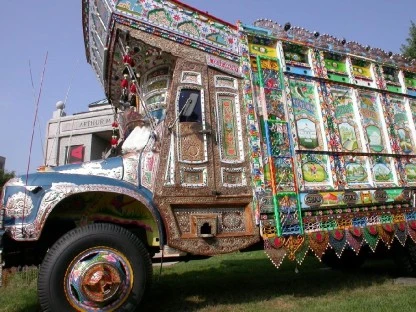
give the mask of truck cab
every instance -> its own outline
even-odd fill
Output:
[[[301,264],[310,249],[320,260],[332,252],[336,261],[350,254],[359,255],[364,244],[374,251],[381,240],[388,248],[395,246],[410,270],[415,270],[416,211],[415,204],[416,167],[415,94],[413,76],[416,66],[402,57],[300,28],[260,19],[252,25],[228,23],[176,0],[138,2],[134,4],[128,1],[83,0],[83,27],[87,60],[99,77],[109,101],[114,106],[112,157],[87,163],[45,168],[39,172],[11,180],[4,187],[1,201],[3,217],[3,256],[8,264],[18,252],[29,255],[28,261],[41,262],[38,289],[41,305],[46,310],[135,310],[151,282],[151,256],[165,246],[196,255],[213,255],[240,250],[262,241],[267,255],[277,267],[287,258]]]

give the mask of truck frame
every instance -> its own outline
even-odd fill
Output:
[[[1,256],[6,265],[41,263],[38,282],[39,302],[45,311],[134,311],[151,285],[152,277],[151,257],[166,246],[196,255],[214,255],[241,250],[262,241],[267,255],[277,268],[285,258],[301,264],[309,250],[320,259],[332,265],[357,265],[364,244],[374,251],[380,242],[392,248],[401,268],[409,275],[416,271],[416,64],[401,56],[292,26],[288,23],[283,26],[269,20],[258,20],[253,25],[231,24],[176,0],[149,0],[142,2],[99,0],[83,0],[83,28],[87,60],[96,72],[115,111],[111,144],[114,157],[85,163],[41,168],[35,173],[13,179],[6,183],[1,194]]]

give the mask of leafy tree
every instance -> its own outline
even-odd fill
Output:
[[[15,173],[13,172],[8,172],[2,169],[0,169],[0,193],[2,189],[2,188],[7,181],[15,176]]]
[[[411,59],[416,59],[416,24],[412,21],[411,20],[411,25],[409,29],[409,36],[406,40],[407,44],[403,44],[401,47],[401,51],[404,56]]]

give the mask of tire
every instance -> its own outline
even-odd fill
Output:
[[[333,249],[327,250],[322,258],[322,262],[327,266],[333,269],[340,270],[354,270],[360,268],[364,263],[366,258],[362,251],[357,255],[356,255],[354,251],[348,248],[344,250],[344,251],[341,257],[342,258],[338,258],[334,250]]]
[[[135,311],[139,304],[146,290],[151,286],[152,274],[152,267],[149,255],[143,243],[135,236],[124,228],[110,224],[94,224],[74,229],[66,234],[56,242],[48,252],[40,268],[38,282],[38,296],[43,311]]]
[[[412,240],[408,239],[404,247],[396,242],[393,246],[392,253],[393,251],[393,257],[399,274],[405,276],[409,276],[416,277],[416,244]]]

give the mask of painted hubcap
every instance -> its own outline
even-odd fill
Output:
[[[65,275],[65,292],[69,301],[74,308],[90,311],[98,310],[103,311],[108,311],[113,310],[121,305],[127,298],[132,288],[133,274],[132,269],[129,262],[122,254],[115,250],[105,247],[100,247],[87,250],[78,255],[71,263]]]
[[[100,263],[91,266],[83,275],[81,279],[81,287],[87,298],[93,301],[98,303],[103,302],[109,299],[116,293],[119,288],[121,280],[120,272],[112,266],[104,263]]]

